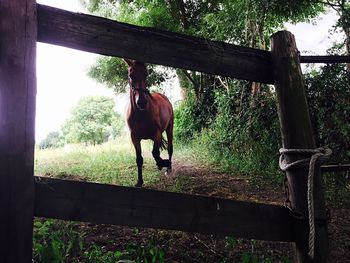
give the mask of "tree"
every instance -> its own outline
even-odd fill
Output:
[[[121,21],[144,26],[148,26],[218,40],[250,47],[264,49],[268,48],[267,41],[272,32],[282,27],[284,22],[289,21],[295,22],[310,19],[322,11],[322,4],[307,0],[279,0],[275,1],[265,0],[193,0],[189,1],[179,0],[158,0],[154,1],[136,0],[80,0],[90,12],[94,13]],[[126,70],[124,64],[115,58],[111,59],[101,58],[90,71],[90,76],[112,87],[118,92],[124,89],[121,85],[126,83]],[[203,74],[178,69],[178,75],[185,89],[193,91],[199,103],[203,94],[214,87],[228,88],[225,81]],[[260,90],[260,85],[252,85],[253,89]],[[115,89],[116,85],[120,88]]]
[[[107,87],[111,89],[117,94],[125,92],[128,82],[127,75],[128,77],[128,72],[126,63],[122,59],[115,57],[108,57],[105,56],[97,58],[95,65],[90,68],[88,72],[88,76],[107,86]],[[148,68],[148,75],[147,82],[148,86],[158,85],[166,80],[166,79],[171,78],[171,74],[168,74],[168,72],[163,70],[159,70],[155,65],[150,65]]]
[[[309,73],[305,75],[305,82],[307,91],[309,107],[318,141],[317,142],[318,145],[325,145],[331,148],[333,152],[330,163],[346,163],[350,161],[350,124],[349,120],[350,112],[350,85],[347,81],[347,71],[345,66],[340,64],[332,64],[330,65],[326,65],[317,70],[313,70]]]
[[[115,114],[112,118],[112,126],[111,124],[110,134],[113,139],[115,139],[121,136],[123,131],[126,127],[124,118],[122,118],[119,114]]]
[[[59,132],[55,131],[56,132],[51,132],[47,135],[45,139],[44,139],[39,143],[39,147],[40,149],[55,148],[62,146],[63,146],[64,143],[62,135]]]
[[[114,111],[114,102],[112,98],[100,96],[93,97],[86,97],[80,100],[77,105],[72,110],[72,117],[67,120],[62,128],[63,134],[67,142],[74,143],[83,142],[88,143],[99,144],[107,140],[111,129],[112,121],[118,117]]]
[[[307,74],[305,80],[308,97],[308,102],[317,140],[318,146],[326,146],[333,150],[329,163],[349,163],[350,161],[350,105],[350,84],[347,80],[348,69],[343,64],[326,65],[317,70],[314,70]],[[348,180],[345,171],[344,174],[340,174],[336,176],[332,173],[325,173],[322,178],[325,182],[327,193],[330,197],[339,203],[349,200]]]
[[[338,28],[342,30],[344,33],[344,42],[343,44],[345,48],[347,56],[348,55],[350,55],[350,2],[347,0],[323,0],[325,1],[320,0],[319,3],[321,3],[328,7],[329,7],[336,11],[339,17],[339,18],[335,26],[336,30]],[[350,65],[348,65],[349,70],[350,69]]]

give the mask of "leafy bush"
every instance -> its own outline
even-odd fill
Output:
[[[113,263],[119,260],[138,262],[148,262],[152,263],[159,262],[164,262],[165,258],[165,254],[158,242],[155,238],[151,238],[147,244],[143,245],[130,244],[122,251],[109,251],[103,246],[94,245],[90,246],[84,244],[84,233],[79,229],[74,228],[75,224],[57,220],[45,220],[41,219],[34,222],[33,244],[34,248],[34,262],[53,263],[78,262],[95,263]]]
[[[42,149],[52,148],[56,148],[60,147],[64,145],[64,139],[62,135],[58,132],[50,132],[45,139],[42,140],[39,144],[39,148]]]
[[[331,159],[332,163],[350,162],[350,123],[349,119],[350,113],[350,85],[347,78],[347,71],[344,65],[336,64],[323,66],[319,71],[314,70],[306,75],[305,81],[308,95],[308,101],[317,140],[318,145],[323,146],[327,146],[331,148],[333,152]]]
[[[111,126],[110,137],[111,135],[112,139],[115,139],[122,136],[123,135],[123,131],[126,127],[126,124],[124,118],[123,118],[118,114],[114,114],[112,118]]]
[[[197,117],[196,117],[198,109],[195,103],[195,97],[190,94],[187,99],[180,104],[178,108],[175,109],[174,114],[174,136],[176,141],[188,142],[193,137],[195,133],[201,131],[202,127]]]
[[[84,257],[83,255],[84,261],[86,263],[112,263],[117,262],[122,258],[123,254],[122,252],[118,251],[113,252],[111,251],[106,251],[101,247],[94,245],[89,249],[89,250],[84,252]]]
[[[337,64],[326,65],[319,70],[314,70],[307,74],[305,80],[307,90],[310,112],[315,131],[318,146],[328,146],[333,152],[328,163],[350,163],[350,107],[350,85],[347,78],[348,71],[344,65]],[[340,204],[349,198],[349,190],[350,186],[349,179],[345,173],[328,173],[323,176],[325,183],[327,197]]]
[[[62,129],[66,142],[71,143],[78,143],[83,142],[87,143],[100,144],[106,141],[113,130],[114,135],[118,134],[121,130],[121,126],[118,122],[121,117],[114,112],[114,102],[112,98],[100,96],[96,96],[94,97],[86,97],[81,99],[72,111],[72,117],[66,121]]]
[[[283,177],[278,167],[278,150],[281,145],[281,137],[274,93],[269,86],[262,86],[260,93],[253,97],[250,92],[250,84],[243,81],[229,80],[227,90],[219,87],[214,88],[214,102],[210,104],[211,111],[205,110],[208,105],[203,105],[201,100],[197,100],[192,96],[188,96],[185,102],[177,110],[175,116],[175,132],[177,139],[186,143],[192,142],[199,155],[226,170],[251,175],[252,179],[265,183],[267,178],[271,183],[280,183]],[[348,81],[346,67],[339,65],[327,65],[320,69],[311,71],[305,78],[310,113],[314,127],[318,146],[329,146],[334,151],[330,163],[350,163],[350,124],[349,120],[350,112],[350,89]],[[325,174],[324,178],[328,187],[328,196],[333,198],[342,196],[346,187],[350,187],[346,175]],[[206,116],[206,123],[203,120],[202,116]]]
[[[73,229],[74,224],[61,221],[49,220],[36,220],[34,223],[33,242],[34,250],[34,258],[35,262],[48,262],[57,263],[66,262],[67,258],[71,259],[78,256],[82,252],[83,246],[83,242],[81,234]]]
[[[278,152],[281,142],[279,126],[275,100],[272,92],[268,86],[263,86],[260,93],[253,97],[250,92],[250,84],[247,82],[230,80],[229,90],[217,88],[213,93],[214,97],[214,102],[210,105],[211,110],[206,112],[207,118],[206,123],[198,121],[198,112],[202,107],[201,103],[190,98],[185,101],[178,110],[175,115],[175,133],[179,140],[187,142],[192,141],[195,148],[201,148],[197,150],[204,158],[208,158],[215,164],[226,170],[253,175],[253,179],[265,178],[270,178],[270,181],[280,183],[282,177],[278,167]]]

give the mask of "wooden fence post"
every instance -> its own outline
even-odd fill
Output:
[[[34,204],[34,179],[33,175],[34,157],[34,137],[36,82],[36,45],[37,33],[36,4],[34,0],[0,0],[0,263],[19,263],[32,262],[32,239]]]
[[[310,119],[301,69],[296,45],[294,37],[290,32],[285,31],[281,31],[271,35],[271,45],[274,76],[274,83],[276,90],[278,110],[281,128],[283,147],[287,149],[312,149],[316,148],[316,144]],[[308,256],[308,238],[309,234],[307,196],[307,187],[308,167],[290,170],[286,172],[291,204],[292,209],[306,216],[303,220],[295,220],[294,228],[296,241],[296,262],[303,263],[308,262],[328,262],[329,255],[327,225],[325,222],[326,214],[319,168],[315,173],[314,180],[315,233],[315,256],[313,261]],[[305,155],[298,154],[286,156],[287,162],[292,162],[299,159],[305,158]]]

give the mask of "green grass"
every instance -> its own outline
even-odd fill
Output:
[[[36,148],[35,157],[35,175],[55,177],[58,178],[77,178],[87,181],[131,186],[135,184],[137,180],[137,173],[136,158],[133,146],[128,138],[121,138],[121,139],[94,146],[74,145],[70,145],[63,148],[41,150]],[[150,141],[143,141],[142,145],[144,160],[143,174],[145,183],[150,184],[155,183],[158,179],[160,173],[155,164],[151,154],[152,145]]]

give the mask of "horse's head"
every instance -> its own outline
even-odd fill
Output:
[[[125,60],[128,65],[128,81],[130,86],[132,99],[136,106],[139,110],[143,110],[146,109],[148,101],[146,96],[149,96],[149,91],[147,88],[147,81],[146,83],[147,71],[146,66],[144,63],[125,59]]]

